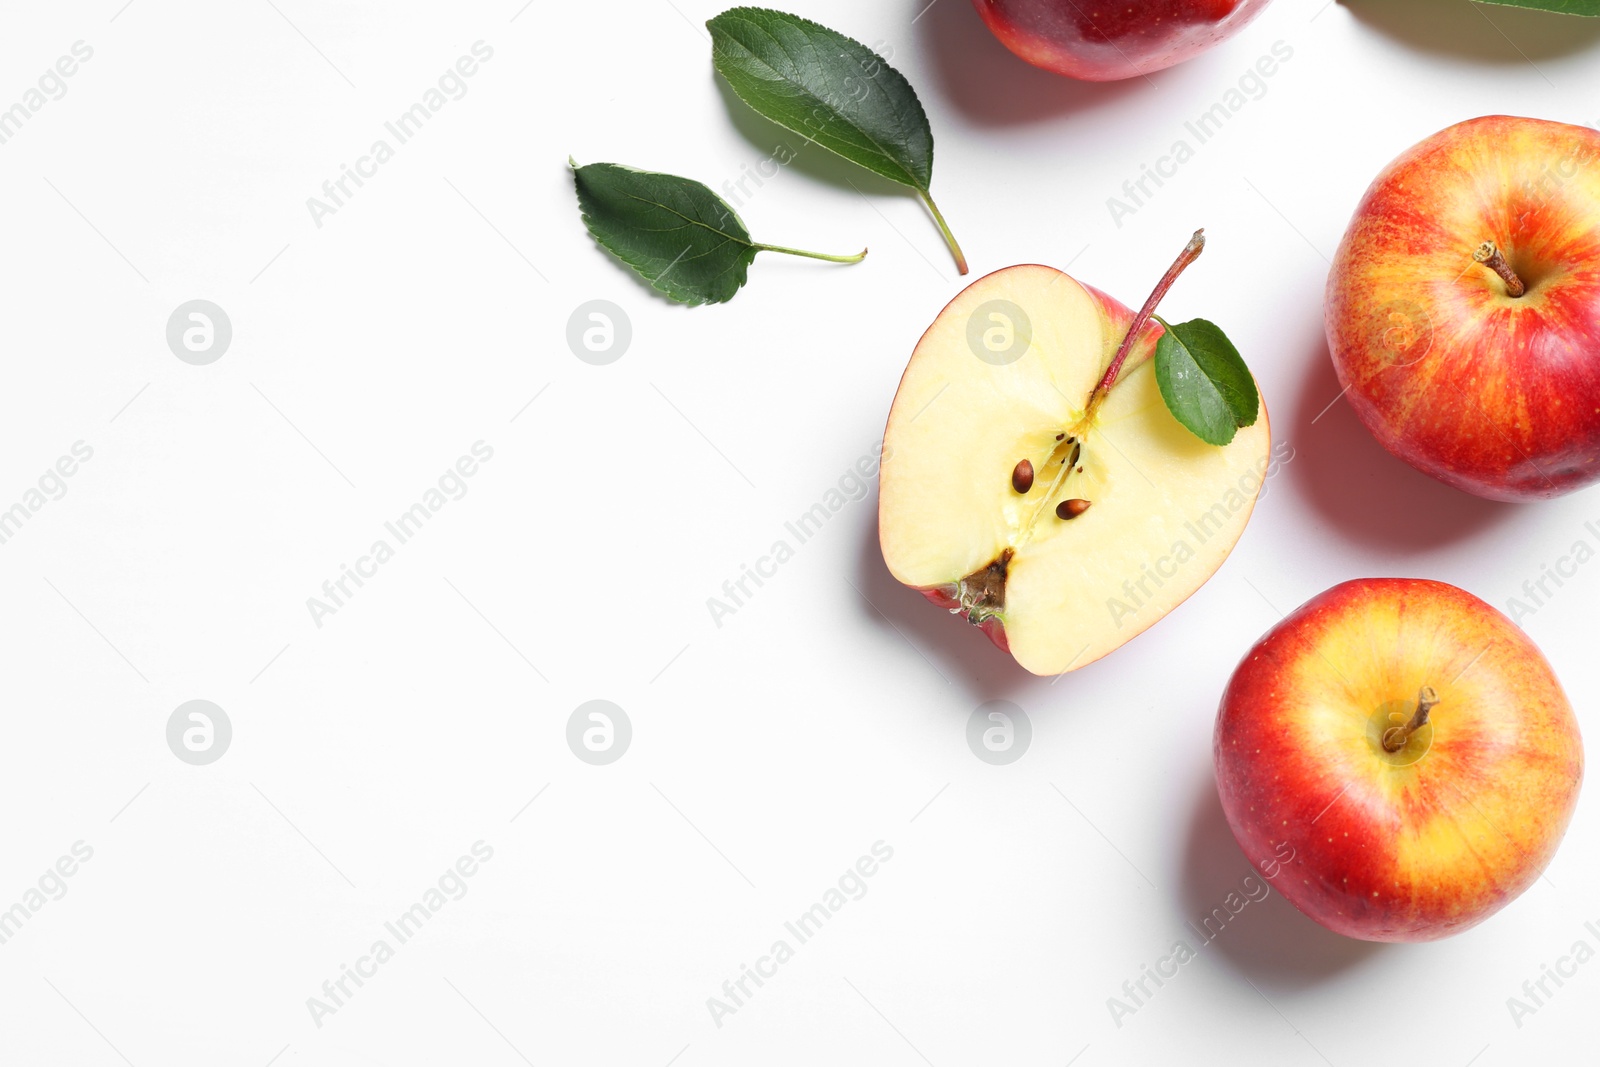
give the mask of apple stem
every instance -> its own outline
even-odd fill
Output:
[[[768,251],[838,263],[852,264],[862,261],[867,254],[868,249],[863,249],[860,253],[852,255],[832,255],[767,244],[761,244],[757,243],[752,246],[761,251]]]
[[[1436,690],[1430,686],[1423,686],[1419,692],[1417,707],[1410,721],[1403,726],[1394,727],[1385,732],[1382,742],[1385,751],[1391,753],[1397,752],[1404,748],[1412,735],[1428,723],[1431,711],[1440,701]]]
[[[1518,298],[1525,294],[1526,286],[1509,264],[1494,241],[1485,241],[1474,253],[1474,260],[1492,270],[1504,281],[1509,297]]]
[[[969,272],[969,268],[964,254],[946,221],[928,192],[919,190],[919,196],[930,211],[955,259],[959,274],[965,277]]]
[[[1205,246],[1204,230],[1196,231],[1185,248],[1160,281],[1136,316],[1104,376],[1091,396],[1087,409],[1088,414],[1092,414],[1116,382],[1119,373],[1135,342],[1154,314],[1157,307],[1180,275],[1199,257]]]

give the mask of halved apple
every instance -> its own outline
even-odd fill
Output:
[[[901,382],[887,424],[880,479],[880,543],[893,577],[976,626],[1035,675],[1054,675],[1086,666],[1132,639],[1189,597],[1219,568],[1242,534],[1272,460],[1267,412],[1221,447],[1203,443],[1174,418],[1162,398],[1151,359],[1164,328],[1152,320],[1140,332],[1108,393],[1090,403],[1136,318],[1123,304],[1051,267],[1023,264],[988,275],[969,286],[946,307],[918,342]]]

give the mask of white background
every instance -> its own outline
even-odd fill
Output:
[[[1197,225],[1212,244],[1164,310],[1223,322],[1261,379],[1276,438],[1294,446],[1233,557],[1191,602],[1113,657],[1053,683],[1033,677],[886,575],[876,545],[873,497],[849,504],[720,629],[705,603],[875,445],[911,345],[963,283],[918,202],[811,150],[739,206],[758,240],[871,256],[853,268],[762,255],[733,304],[688,311],[655,298],[593,246],[578,219],[565,159],[618,161],[724,183],[796,139],[748,115],[714,80],[702,26],[717,0],[470,2],[100,0],[0,12],[0,107],[10,106],[79,39],[95,54],[0,152],[5,389],[0,390],[0,508],[14,503],[79,439],[95,454],[0,552],[5,625],[0,908],[11,906],[80,839],[94,855],[0,952],[0,1062],[82,1064],[875,1064],[1227,1062],[1486,1065],[1571,1060],[1590,1037],[1600,964],[1586,967],[1519,1029],[1505,1003],[1600,920],[1596,807],[1586,798],[1547,879],[1484,926],[1443,944],[1372,947],[1327,934],[1276,896],[1250,907],[1120,1028],[1106,1006],[1249,873],[1221,818],[1209,752],[1216,699],[1238,657],[1280,614],[1346,577],[1390,573],[1451,580],[1502,606],[1600,517],[1593,494],[1521,508],[1484,503],[1437,485],[1382,453],[1340,401],[1322,335],[1326,264],[1365,185],[1400,150],[1452,122],[1492,111],[1600,121],[1600,24],[1446,0],[1281,0],[1236,40],[1185,66],[1121,85],[1082,85],[1027,68],[990,38],[968,3],[792,1],[793,8],[885,50],[919,90],[937,137],[934,191],[979,275],[1015,262],[1046,261],[1135,305]],[[428,526],[319,629],[305,604],[480,439],[495,454]],[[1280,40],[1294,55],[1215,139],[1119,230],[1105,204]],[[305,205],[480,39],[495,52],[454,100],[319,229]],[[495,854],[440,913],[319,1028],[306,1004],[479,839]],[[894,858],[736,1014],[714,1023],[706,1004],[880,839]],[[1590,736],[1599,735],[1591,569],[1523,623],[1555,665]],[[175,359],[163,334],[174,307],[202,297],[231,316],[233,346],[209,367]],[[568,316],[591,299],[613,300],[632,319],[632,346],[609,367],[582,363],[566,346]],[[235,737],[216,764],[181,763],[164,740],[172,709],[200,697],[226,709]],[[601,697],[627,710],[634,740],[614,765],[583,764],[564,739],[573,708]],[[967,749],[968,715],[993,698],[1025,708],[1034,738],[1020,762],[994,768]]]

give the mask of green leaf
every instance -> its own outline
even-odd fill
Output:
[[[735,7],[707,22],[713,39],[713,64],[740,99],[762,116],[864,168],[917,191],[932,212],[964,275],[967,271],[964,256],[930,196],[934,142],[926,115],[911,84],[879,55],[857,41],[811,21],[783,12],[754,7]]]
[[[1600,17],[1600,0],[1484,0],[1488,2],[1504,6],[1510,6],[1573,15]]]
[[[1162,397],[1176,419],[1204,442],[1221,446],[1232,441],[1238,428],[1253,425],[1258,418],[1260,399],[1253,377],[1236,348],[1219,327],[1201,318],[1172,326],[1161,319],[1165,331],[1156,346],[1154,371]]]
[[[890,180],[926,192],[931,184],[933,140],[926,116],[909,82],[872,51],[858,42],[811,21],[782,12],[752,7],[730,9],[706,23],[712,35],[714,65],[742,100],[765,117]]]
[[[729,301],[746,282],[748,268],[758,251],[771,251],[842,263],[858,262],[867,252],[852,256],[834,256],[754,242],[734,209],[699,181],[604,162],[578,167],[571,161],[583,222],[595,240],[667,297],[690,306]]]
[[[726,302],[746,283],[747,269],[758,251],[733,209],[701,183],[671,175],[655,173],[609,163],[598,163],[574,168],[577,194],[584,222],[595,240],[667,297],[688,305]]]

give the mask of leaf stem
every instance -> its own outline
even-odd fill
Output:
[[[949,226],[934,202],[928,192],[919,190],[919,196],[931,212],[955,259],[959,274],[965,276],[969,271],[965,256]]]
[[[867,254],[868,250],[864,249],[859,253],[852,255],[832,255],[761,243],[754,243],[753,247],[758,250],[774,252],[837,263],[851,264],[861,262]]]
[[[1196,231],[1188,244],[1160,281],[1132,322],[1128,331],[1104,376],[1091,395],[1087,408],[1086,417],[1092,415],[1116,381],[1119,373],[1137,338],[1154,315],[1156,308],[1180,275],[1199,257],[1205,246],[1204,229]]]

